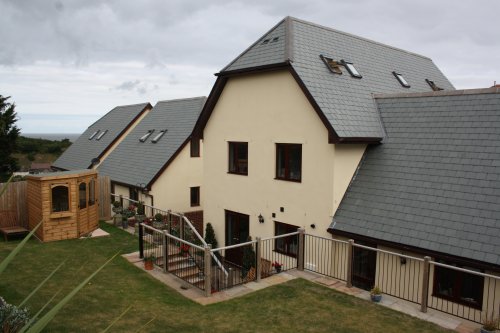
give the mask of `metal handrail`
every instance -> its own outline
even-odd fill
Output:
[[[198,232],[194,226],[191,223],[187,217],[180,213],[176,213],[168,210],[164,210],[142,203],[144,207],[148,207],[154,210],[165,212],[181,218],[186,222],[193,232],[205,247],[208,246],[208,245],[204,239]],[[226,277],[226,278],[230,275],[229,274],[223,265],[215,255],[212,251],[211,255],[214,260],[224,273]],[[130,202],[139,203],[141,202],[132,199],[111,193],[112,196],[117,197],[117,196],[127,200]],[[156,231],[157,229],[152,228]],[[148,227],[150,226],[145,226]]]
[[[355,243],[351,244],[355,247],[371,250],[378,252],[394,255],[404,258],[418,261],[423,262],[424,262],[424,259],[407,255],[397,253],[389,251],[371,247]]]
[[[216,249],[213,249],[210,251],[214,252],[218,252],[216,251],[231,249],[248,245],[256,243],[258,241],[247,241],[249,242],[240,243],[223,247],[220,247]]]
[[[463,272],[480,276],[485,277],[491,278],[493,279],[500,280],[500,276],[497,276],[489,274],[479,272],[462,268],[450,265],[437,262],[433,261],[428,262],[433,265]]]
[[[299,234],[298,230],[297,232],[294,232],[280,235],[268,237],[267,238],[263,238],[260,240],[264,241],[274,239],[283,238],[295,235],[297,235]]]

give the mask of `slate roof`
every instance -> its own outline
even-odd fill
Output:
[[[206,96],[192,98],[164,101],[158,102],[155,106],[98,167],[99,173],[109,175],[112,181],[118,182],[134,186],[141,184],[150,186],[150,183],[175,156],[177,152],[191,135],[193,128],[206,100]],[[163,129],[168,129],[157,143],[152,143],[152,139]],[[155,130],[144,143],[138,140],[149,130]]]
[[[333,232],[337,230],[480,261],[500,266],[500,87],[490,89],[457,91],[453,92],[380,97],[376,100],[387,135],[383,144],[368,147],[363,160],[335,215],[329,230]]]
[[[338,136],[342,138],[382,138],[384,134],[371,93],[418,92],[427,92],[432,90],[424,79],[429,79],[445,90],[454,90],[453,86],[429,58],[346,33],[290,17],[286,17],[221,71],[220,75],[259,67],[290,63]],[[363,77],[359,79],[351,77],[344,68],[342,75],[332,74],[321,59],[320,54],[329,57],[337,61],[344,60],[353,64]],[[403,88],[392,73],[394,71],[401,73],[412,87]],[[274,38],[278,38],[276,42],[272,42]],[[264,40],[270,41],[263,45]]]
[[[92,159],[100,157],[124,132],[145,109],[153,107],[148,103],[142,103],[133,105],[117,106],[89,127],[52,165],[58,168],[68,170],[86,169],[90,167]],[[99,140],[97,140],[97,135],[90,141],[89,137],[98,130],[102,131],[107,130],[108,132]]]

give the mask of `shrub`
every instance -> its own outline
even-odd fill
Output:
[[[14,305],[7,303],[4,299],[0,297],[0,331],[4,333],[12,333],[20,331],[20,329],[26,325],[30,319],[29,312],[26,308],[20,308]]]

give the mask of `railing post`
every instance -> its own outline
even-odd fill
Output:
[[[212,268],[211,259],[211,244],[209,244],[204,247],[204,266],[205,274],[204,278],[205,278],[204,284],[205,290],[205,296],[210,298],[211,294],[211,284],[212,286],[211,279],[211,266]]]
[[[425,313],[427,312],[428,300],[429,283],[430,263],[431,259],[429,256],[425,256],[424,259],[423,266],[424,264],[423,271],[422,286],[421,303],[421,307],[420,311]]]
[[[297,268],[300,272],[304,270],[304,264],[305,244],[305,229],[299,227],[298,232],[299,232],[298,237],[298,253]]]
[[[119,198],[120,206],[123,207],[123,195],[120,195]]]
[[[166,273],[168,270],[168,248],[169,240],[167,236],[167,232],[165,231],[164,230],[162,234],[163,238],[163,271]]]
[[[260,282],[261,279],[262,263],[261,259],[262,255],[261,251],[262,247],[262,242],[261,237],[256,237],[256,275],[257,273],[256,281],[259,282]]]
[[[139,224],[139,255],[140,259],[143,259],[144,257],[144,240],[143,238],[144,232],[142,224]]]
[[[353,249],[354,241],[353,239],[349,239],[348,243],[347,254],[347,272],[346,285],[349,289],[353,286],[352,283],[352,277],[353,257]]]

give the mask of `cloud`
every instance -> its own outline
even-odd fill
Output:
[[[114,89],[121,90],[129,91],[135,89],[141,82],[140,80],[136,80],[134,81],[126,81],[115,87]]]
[[[154,84],[152,85],[146,82],[142,82],[141,80],[136,80],[132,81],[125,81],[111,89],[126,91],[135,91],[141,95],[143,95],[150,91],[156,90],[160,89],[158,84]]]

